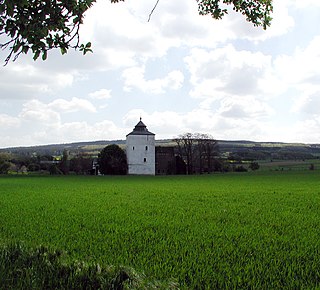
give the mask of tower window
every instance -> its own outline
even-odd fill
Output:
[[[145,157],[144,159],[144,163],[146,163],[147,159]]]
[[[148,146],[145,146],[145,150],[147,151],[148,150]]]
[[[133,146],[132,150],[134,150],[136,148]]]

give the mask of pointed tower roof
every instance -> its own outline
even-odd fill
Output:
[[[148,130],[146,126],[142,121],[142,119],[140,116],[140,120],[135,127],[132,132],[126,135],[126,136],[131,135],[155,135],[155,134],[149,131]]]

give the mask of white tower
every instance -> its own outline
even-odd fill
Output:
[[[146,125],[142,122],[140,117],[140,120],[131,133],[126,136],[126,148],[128,168],[128,174],[145,175],[155,175],[155,135],[147,130]]]

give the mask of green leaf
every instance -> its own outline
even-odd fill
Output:
[[[16,53],[17,53],[22,45],[22,43],[18,41],[17,41],[15,45],[13,47],[13,52]]]
[[[67,53],[67,49],[65,47],[61,47],[60,50],[62,55],[66,54]]]
[[[45,61],[47,58],[47,51],[45,50],[44,52],[43,50],[42,59],[43,60]]]
[[[37,60],[40,54],[40,52],[38,49],[34,54],[33,60]]]
[[[84,55],[89,52],[91,52],[92,54],[93,50],[89,48],[90,49],[84,49],[83,51],[83,55]]]

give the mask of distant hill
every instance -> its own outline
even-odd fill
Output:
[[[275,142],[259,142],[240,140],[236,141],[218,140],[220,155],[227,157],[231,155],[245,159],[265,159],[269,158],[278,159],[305,159],[320,158],[320,144],[287,143]],[[125,140],[102,140],[98,141],[78,142],[73,143],[44,145],[25,147],[15,147],[3,149],[0,149],[0,152],[9,152],[14,154],[31,155],[35,154],[40,155],[62,155],[63,150],[67,149],[71,154],[86,153],[95,156],[106,146],[112,144],[116,144],[123,148],[125,147]],[[156,146],[173,146],[176,144],[170,139],[164,139],[162,140],[156,140]]]

